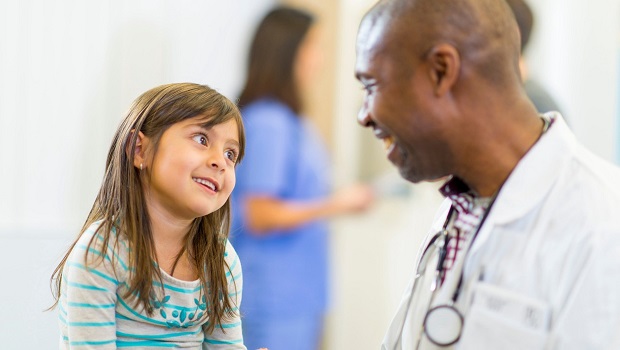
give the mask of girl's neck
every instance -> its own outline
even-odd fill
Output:
[[[171,214],[166,210],[155,205],[149,204],[147,199],[147,205],[153,239],[156,245],[164,244],[178,249],[184,245],[185,238],[188,233],[193,220],[181,219]]]
[[[147,205],[150,222],[152,236],[155,250],[153,257],[161,269],[170,275],[180,280],[193,281],[197,279],[197,273],[195,267],[189,258],[192,249],[186,246],[188,233],[194,220],[188,219],[182,219],[172,214],[165,208],[155,205],[147,199]]]
[[[151,220],[151,227],[152,235],[155,247],[155,258],[160,268],[170,275],[178,279],[188,281],[192,281],[197,279],[196,271],[189,259],[186,249],[186,240],[192,221],[184,221],[164,215],[154,209],[148,213]]]
[[[156,247],[165,246],[173,250],[179,251],[185,244],[185,239],[187,236],[190,226],[187,224],[180,224],[177,222],[173,222],[151,218],[151,229],[153,240],[156,246]]]

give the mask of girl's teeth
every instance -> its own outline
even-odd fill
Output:
[[[212,183],[203,179],[195,178],[193,178],[194,181],[202,184],[207,186],[213,190],[215,191],[215,185]]]

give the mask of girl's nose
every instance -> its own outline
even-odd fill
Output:
[[[208,161],[209,166],[213,168],[222,170],[225,168],[225,164],[226,160],[225,160],[223,152],[212,152],[212,153],[209,158]]]

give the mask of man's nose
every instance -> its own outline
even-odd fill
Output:
[[[368,127],[372,126],[372,119],[371,119],[369,111],[367,107],[367,103],[365,101],[364,103],[361,107],[358,113],[357,120],[360,125],[364,127]]]

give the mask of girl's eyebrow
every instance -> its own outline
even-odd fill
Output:
[[[231,144],[238,149],[240,148],[239,141],[235,139],[229,139],[225,142]]]
[[[210,130],[215,125],[212,122],[208,121],[206,122],[198,122],[195,124],[194,125],[198,126],[206,130]]]
[[[212,126],[205,123],[196,122],[194,123],[193,123],[185,125],[184,129],[188,130],[193,129],[195,130],[197,128],[201,129],[206,132],[210,130]]]

